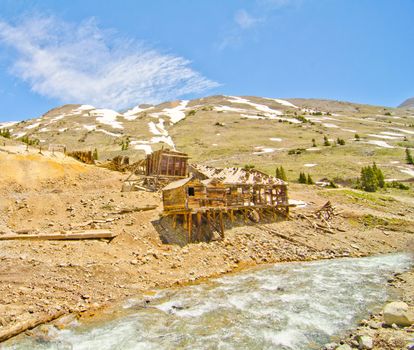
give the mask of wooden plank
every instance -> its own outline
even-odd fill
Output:
[[[35,234],[16,234],[0,235],[0,240],[73,240],[96,239],[112,239],[118,235],[109,230],[73,230],[63,234],[59,233],[33,235]]]

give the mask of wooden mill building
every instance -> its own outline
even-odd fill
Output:
[[[260,218],[269,213],[274,217],[280,214],[287,216],[289,212],[289,208],[287,192],[287,185],[284,181],[255,170],[245,170],[241,168],[227,168],[221,169],[199,165],[191,165],[191,176],[171,183],[163,189],[164,216],[172,216],[174,228],[178,219],[181,219],[188,232],[188,241],[194,240],[193,232],[194,220],[197,231],[195,235],[196,239],[199,238],[202,224],[206,223],[211,230],[217,230],[223,237],[224,231],[223,215],[227,215],[233,222],[235,213],[242,213],[246,222],[249,215],[253,210]]]
[[[167,149],[162,149],[147,155],[146,160],[146,176],[170,177],[174,179],[184,178],[188,176],[188,159],[190,158],[187,154],[180,152]]]
[[[124,182],[124,186],[132,190],[133,188],[144,189],[157,190],[171,182],[188,177],[188,160],[190,157],[185,153],[163,148],[159,150],[147,155],[145,159],[139,161],[134,164],[131,174]]]

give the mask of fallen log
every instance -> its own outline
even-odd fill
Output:
[[[18,234],[8,234],[0,236],[0,240],[73,240],[96,239],[112,239],[118,235],[109,230],[77,230],[75,231],[68,231],[65,233],[41,234],[38,235],[34,234],[24,234],[26,235]]]
[[[30,320],[17,323],[17,324],[0,331],[0,343],[30,329],[34,328],[42,324],[50,322],[56,319],[65,314],[65,311],[61,310],[51,314],[44,314],[39,317]]]
[[[159,206],[157,205],[147,205],[147,206],[128,208],[123,208],[118,211],[111,214],[122,214],[134,212],[147,211],[156,209]]]

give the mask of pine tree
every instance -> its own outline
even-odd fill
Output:
[[[280,171],[278,166],[276,169],[276,175],[275,173],[276,178],[281,179],[281,176]]]
[[[378,184],[378,185],[380,188],[384,188],[385,186],[385,179],[383,174],[381,170],[381,169],[378,168],[375,162],[374,161],[372,168],[373,171],[377,180]]]
[[[280,179],[284,181],[287,181],[287,177],[284,169],[281,165],[280,170]]]
[[[312,147],[317,147],[316,141],[313,137],[312,142]]]
[[[330,146],[331,144],[328,139],[326,135],[324,137],[324,146]]]
[[[414,160],[412,155],[410,149],[406,148],[405,150],[406,156],[406,163],[409,164],[413,165],[414,164]]]
[[[360,137],[359,134],[355,134],[355,136],[354,136],[356,141],[360,141]]]
[[[364,190],[368,192],[374,192],[377,190],[378,186],[378,182],[376,174],[374,172],[373,168],[370,166],[366,167],[363,167],[361,171],[361,185]]]
[[[94,160],[98,160],[98,151],[96,147],[93,152],[93,158]]]
[[[298,179],[298,182],[302,184],[306,184],[307,183],[307,179],[305,173],[302,172],[301,171]]]
[[[313,185],[314,183],[312,179],[310,174],[308,174],[307,177],[307,182],[305,182],[309,185]]]

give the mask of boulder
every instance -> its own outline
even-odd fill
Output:
[[[368,350],[373,349],[373,340],[370,336],[362,335],[357,338],[358,344],[358,348],[362,350]]]
[[[414,324],[414,311],[409,309],[408,305],[403,302],[391,302],[384,307],[383,314],[384,320],[386,325],[391,326],[394,324],[405,327]]]

